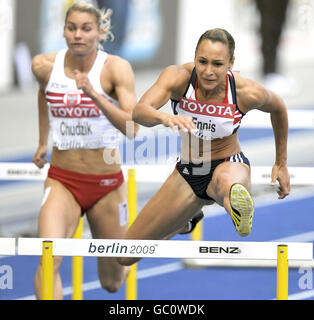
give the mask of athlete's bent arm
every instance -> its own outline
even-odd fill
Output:
[[[45,88],[47,81],[47,74],[50,74],[52,64],[51,66],[49,59],[49,56],[39,55],[34,58],[32,64],[32,70],[38,82],[40,87],[38,91],[38,110],[39,132],[39,142],[38,147],[32,161],[41,169],[48,161],[46,157],[47,153],[47,145],[49,133],[49,126],[48,109],[46,100],[45,95]]]
[[[112,56],[111,61],[110,72],[112,77],[113,87],[120,105],[119,109],[111,102],[103,96],[94,90],[90,83],[86,73],[80,73],[77,69],[75,72],[75,77],[78,89],[82,89],[84,93],[90,97],[114,126],[125,135],[129,134],[128,138],[133,138],[136,134],[138,130],[138,126],[134,125],[134,132],[127,131],[127,125],[128,121],[132,121],[132,112],[136,102],[136,97],[134,87],[134,77],[132,69],[129,63],[121,58]]]

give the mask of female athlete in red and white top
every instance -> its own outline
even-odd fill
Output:
[[[99,41],[111,36],[110,27],[111,9],[103,12],[88,3],[80,2],[74,4],[68,9],[65,22],[64,35],[68,48],[55,53],[37,56],[33,59],[32,70],[40,85],[38,96],[40,138],[38,148],[32,160],[40,169],[46,163],[47,145],[49,131],[51,132],[53,147],[48,177],[45,183],[45,194],[40,212],[38,225],[39,237],[62,238],[72,237],[82,214],[86,213],[93,238],[122,238],[126,230],[128,219],[124,180],[120,165],[117,161],[111,164],[103,160],[108,153],[113,159],[119,159],[119,132],[126,134],[127,122],[132,120],[131,115],[136,102],[133,70],[128,62],[117,56],[110,55],[98,49]],[[98,258],[98,272],[101,285],[110,292],[117,291],[127,276],[128,268],[123,267],[113,258]],[[61,280],[59,272],[62,257],[54,257],[54,299],[63,298]],[[35,278],[35,290],[37,298],[41,298],[41,279],[42,271],[40,262]],[[130,139],[136,134],[136,127]]]

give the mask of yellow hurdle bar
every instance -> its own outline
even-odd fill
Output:
[[[83,287],[82,289],[83,283],[83,257],[79,256],[74,256],[72,259],[72,291],[73,289],[72,296],[72,300],[83,300]],[[83,235],[83,217],[81,217],[77,228],[73,237],[75,239],[81,239]]]
[[[129,169],[128,172],[128,206],[129,218],[128,227],[132,226],[131,225],[134,221],[136,217],[137,211],[137,192],[135,174],[135,169]],[[137,271],[137,264],[133,264],[131,267],[130,272],[126,281],[126,300],[137,300],[137,281],[136,277]]]
[[[53,244],[52,241],[43,241],[42,246],[42,300],[53,300],[53,261],[52,248]]]
[[[278,245],[277,250],[277,300],[288,300],[288,246],[286,245]]]

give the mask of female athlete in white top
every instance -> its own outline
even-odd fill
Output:
[[[246,236],[251,232],[254,204],[249,191],[251,186],[249,161],[242,152],[238,138],[238,130],[241,119],[249,110],[256,109],[270,113],[276,143],[276,160],[272,170],[272,185],[277,179],[280,185],[277,191],[281,200],[289,194],[289,176],[286,164],[287,158],[287,146],[288,124],[286,107],[281,99],[275,94],[265,89],[262,85],[231,72],[234,61],[234,53],[235,45],[233,37],[224,29],[211,29],[202,35],[197,45],[194,62],[178,66],[169,66],[161,74],[158,80],[143,96],[133,111],[133,118],[137,123],[150,127],[160,124],[181,131],[181,159],[177,164],[176,168],[153,198],[148,202],[126,234],[126,239],[163,239],[183,228],[187,221],[199,220],[202,216],[199,212],[203,206],[215,202],[224,207],[231,217],[239,236]],[[175,115],[166,114],[159,110],[171,98]],[[118,258],[119,263],[129,265],[139,260],[134,258]]]
[[[102,12],[90,4],[79,2],[68,8],[65,22],[64,35],[68,48],[58,52],[34,57],[32,69],[40,85],[38,96],[40,138],[38,148],[32,160],[40,169],[46,162],[47,144],[49,128],[52,134],[53,148],[48,176],[45,185],[45,195],[40,213],[38,226],[39,237],[62,238],[72,237],[82,215],[86,212],[93,238],[122,238],[127,228],[127,217],[126,194],[123,176],[119,163],[108,164],[104,160],[109,156],[115,159],[119,156],[119,131],[126,135],[127,122],[132,120],[131,115],[136,102],[133,71],[129,63],[122,58],[108,54],[98,49],[99,40],[110,36],[110,19],[111,11]],[[127,276],[128,268],[120,266],[114,258],[98,258],[98,273],[102,287],[111,292],[117,291]],[[63,299],[61,278],[59,272],[62,257],[54,257],[54,299]],[[37,298],[41,298],[41,283],[42,271],[40,262],[35,278],[35,290]],[[136,127],[130,139],[136,134]]]

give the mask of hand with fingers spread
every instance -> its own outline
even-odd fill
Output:
[[[275,164],[272,169],[272,176],[271,185],[274,187],[277,179],[279,183],[279,186],[277,190],[278,195],[278,199],[284,199],[288,194],[289,196],[290,188],[290,178],[287,167],[286,165],[279,165]]]
[[[187,132],[191,132],[197,129],[191,117],[182,115],[171,115],[165,114],[165,115],[162,119],[162,124],[167,127],[170,127],[173,131],[177,133],[179,129],[180,130]]]

